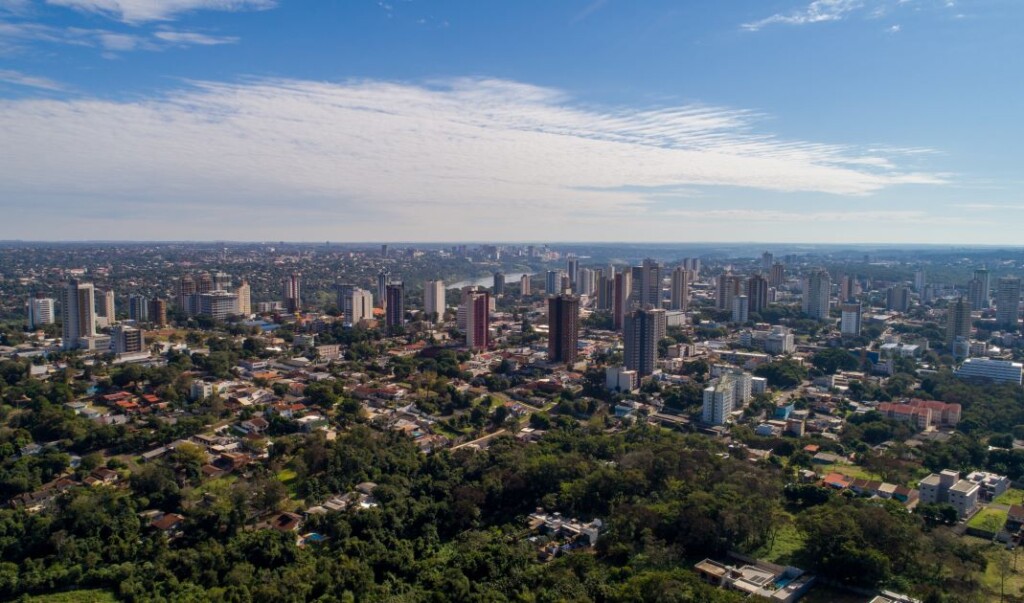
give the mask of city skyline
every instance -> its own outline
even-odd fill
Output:
[[[1006,72],[1002,57],[1019,55],[1021,42],[1011,25],[1024,8],[999,0],[973,3],[806,0],[737,3],[729,7],[678,7],[664,1],[637,6],[611,1],[496,6],[359,3],[308,10],[289,1],[9,1],[0,4],[0,196],[9,212],[0,240],[368,240],[445,241],[522,239],[521,214],[534,223],[557,223],[563,241],[844,242],[1020,245],[1014,218],[1022,211],[1015,103],[1023,84]]]

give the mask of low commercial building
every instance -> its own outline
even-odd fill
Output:
[[[955,374],[959,378],[967,380],[988,381],[998,383],[1013,383],[1020,386],[1024,375],[1024,367],[1022,363],[984,358],[967,358]]]

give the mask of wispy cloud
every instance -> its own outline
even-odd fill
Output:
[[[27,75],[18,71],[0,69],[0,81],[25,87],[35,88],[52,91],[60,91],[66,89],[63,85],[53,80],[43,77]]]
[[[237,43],[239,38],[232,36],[220,36],[194,32],[166,30],[162,30],[154,33],[154,37],[160,40],[176,45],[198,45],[205,46]]]
[[[757,31],[766,26],[777,24],[800,25],[842,20],[850,13],[865,6],[862,0],[815,0],[804,8],[787,13],[777,13],[759,20],[742,24],[741,27],[749,31]]]
[[[29,22],[0,21],[0,46],[13,47],[28,43],[40,43],[92,47],[115,53],[143,50],[150,51],[159,51],[170,47],[201,46],[236,43],[239,38],[228,36],[219,36],[197,32],[175,30],[168,28],[163,28],[149,34],[132,30],[127,32],[95,28],[59,27]]]
[[[760,116],[747,111],[707,106],[595,109],[557,90],[502,80],[459,79],[427,85],[361,80],[337,84],[290,80],[260,80],[238,83],[197,82],[162,98],[121,102],[90,99],[0,101],[0,130],[5,133],[1,149],[18,149],[0,161],[0,199],[48,199],[50,209],[79,220],[116,205],[129,218],[175,211],[153,228],[191,228],[180,204],[203,204],[212,214],[229,216],[238,229],[267,227],[263,216],[284,212],[313,228],[356,236],[369,234],[357,221],[371,214],[408,237],[428,229],[431,235],[461,238],[468,228],[494,229],[525,216],[540,223],[574,223],[582,216],[618,216],[655,211],[651,188],[727,187],[861,197],[903,184],[944,184],[945,175],[901,169],[898,158],[870,155],[856,147],[786,139],[759,130]],[[13,236],[18,225],[8,221],[0,236]]]
[[[82,11],[100,14],[126,23],[137,24],[148,22],[171,20],[183,13],[203,10],[226,11],[265,10],[275,6],[275,0],[45,0],[50,4],[72,8]]]

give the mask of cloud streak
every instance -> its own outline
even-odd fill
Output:
[[[204,10],[229,11],[266,10],[275,6],[274,0],[47,0],[48,4],[72,8],[80,11],[99,14],[130,24],[138,24],[155,21],[164,21],[171,20],[184,13]]]
[[[898,159],[846,146],[784,139],[758,130],[758,114],[723,107],[691,106],[645,109],[588,107],[557,90],[493,79],[461,79],[420,85],[378,81],[327,83],[293,80],[257,80],[238,83],[198,82],[160,98],[120,102],[93,99],[0,101],[0,199],[50,201],[71,219],[98,215],[104,208],[117,207],[128,220],[188,204],[204,204],[206,216],[222,212],[242,228],[248,212],[280,210],[322,228],[347,228],[372,214],[382,228],[428,229],[455,237],[474,225],[509,228],[508,220],[573,221],[582,215],[612,218],[652,212],[657,188],[726,187],[858,197],[906,184],[943,185],[945,175],[901,169]],[[189,228],[187,214],[174,212],[179,228]]]
[[[42,77],[28,75],[18,71],[10,70],[0,69],[0,82],[5,82],[21,86],[52,91],[61,91],[65,89],[63,85],[53,80]]]
[[[150,34],[118,31],[96,28],[58,27],[37,23],[0,21],[0,47],[14,48],[27,43],[40,43],[99,48],[114,53],[144,50],[149,51],[160,51],[172,47],[205,46],[237,43],[239,38],[230,36],[219,36],[196,32],[175,30],[165,27]]]
[[[814,0],[805,8],[787,13],[778,13],[762,19],[740,25],[744,29],[750,31],[757,31],[767,26],[776,24],[795,25],[801,25],[841,20],[850,13],[863,7],[863,0]]]

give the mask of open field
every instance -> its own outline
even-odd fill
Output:
[[[111,592],[104,590],[77,590],[68,592],[34,596],[24,599],[29,603],[115,603],[117,600]]]
[[[968,527],[974,528],[994,533],[1000,531],[1005,523],[1007,516],[1007,512],[994,509],[982,509],[967,522]]]
[[[1013,505],[1019,505],[1024,504],[1024,490],[1012,488],[995,498],[994,502],[998,504]]]

